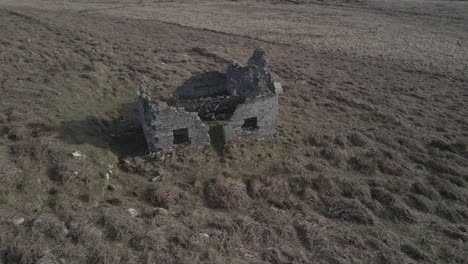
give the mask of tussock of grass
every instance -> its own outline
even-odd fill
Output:
[[[319,147],[328,147],[332,139],[327,136],[322,134],[311,132],[310,132],[302,140],[305,145],[307,145]]]
[[[377,169],[377,164],[373,159],[372,157],[362,156],[356,156],[349,159],[348,163],[352,169],[358,172],[365,174],[372,174],[376,173]]]
[[[97,177],[98,173],[94,171],[91,163],[87,160],[66,159],[58,162],[50,169],[49,173],[49,177],[53,180],[61,184],[65,184],[73,182],[86,185],[90,182],[90,177]]]
[[[451,200],[462,202],[466,202],[468,198],[468,192],[464,189],[459,187],[447,180],[439,178],[432,178],[431,181],[431,185],[435,187],[440,195],[445,198]]]
[[[247,194],[245,184],[241,182],[226,178],[221,178],[221,177],[207,183],[205,189],[205,200],[208,206],[212,208],[219,209],[240,209],[248,207],[250,200]]]
[[[152,187],[147,190],[147,200],[157,207],[161,207],[166,209],[170,209],[181,204],[186,195],[182,190],[175,186],[160,186],[156,187]]]
[[[408,205],[413,208],[422,212],[429,213],[433,213],[435,209],[433,202],[425,196],[421,195],[410,194],[408,198]]]
[[[465,80],[456,71],[437,72],[417,70],[420,54],[412,54],[403,61],[412,61],[416,68],[379,56],[379,60],[362,59],[366,45],[350,53],[357,46],[347,41],[345,53],[319,53],[325,44],[338,43],[338,52],[343,50],[343,34],[329,34],[319,28],[330,22],[318,5],[284,5],[276,9],[263,2],[248,6],[269,17],[280,9],[305,19],[321,18],[314,30],[313,43],[299,27],[278,28],[283,42],[295,34],[302,38],[289,46],[275,44],[271,30],[267,32],[271,41],[264,43],[235,34],[229,35],[137,19],[122,19],[110,2],[98,12],[112,12],[112,17],[90,12],[57,11],[13,7],[19,1],[7,0],[11,5],[6,9],[0,8],[0,23],[5,36],[0,42],[2,64],[0,118],[0,263],[36,263],[46,256],[69,263],[411,263],[465,263],[468,258],[466,247],[468,222],[466,111],[464,107]],[[283,82],[285,92],[280,99],[278,143],[227,142],[223,155],[210,149],[177,148],[173,154],[153,160],[146,156],[144,138],[138,122],[134,82],[142,78],[155,83],[152,93],[165,97],[191,75],[225,67],[225,61],[214,60],[210,54],[218,54],[224,58],[243,59],[245,52],[261,44],[271,55],[271,68],[274,79]],[[231,23],[230,28],[238,28],[240,2],[224,5],[221,14],[211,2],[209,13],[204,5],[195,7],[197,16],[210,16],[208,20],[195,18],[186,23],[203,23],[216,20]],[[405,30],[418,28],[418,45],[413,45],[415,34],[397,34],[403,46],[424,47],[420,19],[435,19],[445,25],[445,12],[436,16],[405,16]],[[333,8],[347,16],[332,16],[340,20],[352,18],[357,7],[371,41],[382,44],[382,35],[392,31],[372,29],[365,17],[366,4],[376,8],[376,1],[351,8]],[[444,52],[439,43],[445,42],[456,55],[465,48],[457,44],[452,31],[440,27],[444,41],[431,29],[431,44],[442,53],[425,60],[433,61]],[[159,14],[179,14],[170,19],[187,18],[194,5],[190,3],[158,6]],[[268,19],[262,22],[251,28],[263,38],[260,27],[269,28],[280,20]],[[63,6],[87,10],[92,3],[68,3]],[[78,150],[88,157],[80,160],[70,157],[72,150]],[[380,26],[390,30],[395,21],[380,19]],[[149,10],[136,12],[140,18],[155,12]],[[461,3],[444,3],[444,8],[459,7]],[[456,30],[466,23],[459,19],[460,25],[449,25]],[[139,212],[135,217],[129,214],[129,207]],[[297,48],[314,44],[314,50]],[[26,220],[21,225],[13,222],[22,217]],[[445,62],[457,56],[443,56]],[[388,5],[402,4],[396,0]],[[133,14],[125,8],[126,16]]]
[[[128,212],[124,208],[120,208],[112,208],[105,210],[102,217],[100,221],[105,230],[105,234],[108,239],[115,241],[127,241],[132,238],[137,237],[144,236],[147,231],[145,230],[144,225],[141,225],[141,219],[137,218],[132,218]]]
[[[347,140],[354,146],[359,147],[365,147],[371,145],[370,140],[368,137],[361,133],[351,133],[351,134],[347,136]]]
[[[347,222],[351,222],[361,224],[366,224],[371,225],[375,223],[375,218],[371,212],[364,206],[362,205],[360,201],[356,199],[338,198],[326,198],[324,201],[325,209],[325,215],[335,219],[339,219]]]
[[[333,147],[335,148],[325,148],[321,150],[320,155],[327,160],[336,167],[343,167],[347,159],[347,153],[343,150],[340,148]]]
[[[282,179],[278,177],[262,176],[257,178],[249,180],[247,185],[247,189],[250,197],[254,198],[260,198],[264,199],[268,202],[280,208],[289,208],[294,205],[294,201],[288,183]]]
[[[437,199],[439,196],[436,190],[428,184],[421,182],[416,182],[412,184],[411,191],[417,194],[420,194],[432,200]]]
[[[418,261],[423,261],[430,262],[429,257],[419,249],[415,246],[411,244],[402,244],[401,246],[401,250],[409,256],[414,259]]]

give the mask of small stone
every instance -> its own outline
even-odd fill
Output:
[[[109,173],[106,173],[105,175],[105,179],[108,180],[109,180],[110,176]]]
[[[155,215],[168,215],[168,211],[167,210],[163,208],[157,207],[158,208],[154,208],[154,211]]]
[[[159,176],[155,176],[157,177],[154,177],[150,180],[153,182],[159,181],[161,177]]]
[[[76,158],[78,158],[82,157],[82,155],[80,151],[74,151],[73,153],[72,151],[72,156]]]
[[[111,175],[114,173],[112,172],[114,171],[110,170],[107,172]]]
[[[209,234],[205,233],[200,233],[200,236],[204,238],[208,238],[211,236]]]
[[[79,228],[79,223],[75,221],[71,221],[69,224],[69,228],[73,230],[75,230]]]
[[[107,189],[110,191],[115,191],[119,189],[116,185],[110,184],[108,186],[107,184]]]
[[[29,42],[30,44],[31,40],[30,37],[29,39],[28,37],[27,42]]]
[[[79,176],[79,172],[78,171],[74,171],[73,174],[77,176],[78,174]]]
[[[13,224],[16,225],[21,225],[23,222],[24,224],[25,218],[21,217],[19,217],[14,219],[13,220]]]
[[[130,208],[129,207],[128,211],[132,217],[134,217],[138,216],[138,211],[136,209]]]
[[[280,82],[275,82],[273,83],[275,94],[283,94],[283,90],[282,86]]]

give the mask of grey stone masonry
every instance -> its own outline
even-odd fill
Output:
[[[230,141],[260,141],[277,142],[278,106],[278,95],[283,93],[282,85],[278,82],[272,82],[265,50],[257,48],[245,66],[236,62],[229,63],[227,73],[213,72],[204,73],[193,76],[176,89],[175,96],[164,101],[155,99],[150,96],[147,83],[143,82],[140,87],[138,104],[140,121],[146,140],[149,152],[153,153],[158,152],[165,153],[172,152],[177,145],[191,145],[197,147],[203,147],[211,144],[210,134],[213,138],[213,144],[219,141],[223,144]],[[207,124],[211,126],[210,130]]]
[[[231,118],[223,126],[225,141],[240,141],[244,140],[251,141],[265,141],[276,142],[277,136],[278,103],[278,95],[266,95],[265,96],[261,96],[248,100],[243,104],[239,105]]]
[[[248,98],[253,98],[261,93],[267,92],[272,88],[271,77],[269,70],[267,57],[264,50],[260,48],[257,48],[249,60],[246,66],[236,62],[231,63],[228,67],[227,74],[227,82],[226,87],[229,93],[235,96],[239,95]]]
[[[173,150],[176,144],[182,144],[198,146],[205,146],[210,144],[210,139],[208,134],[209,130],[207,126],[203,123],[196,112],[187,112],[182,109],[171,107],[164,102],[156,100],[152,100],[148,91],[148,86],[145,82],[140,85],[139,104],[140,122],[141,122],[148,148],[150,152],[169,152]]]
[[[218,72],[207,72],[192,77],[185,81],[182,85],[177,88],[176,95],[182,98],[191,98],[208,97],[220,95],[227,95],[226,85],[226,74]]]

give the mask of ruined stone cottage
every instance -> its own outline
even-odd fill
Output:
[[[215,72],[207,72],[190,78],[179,87],[172,98],[164,100],[158,100],[150,97],[148,84],[145,82],[141,84],[139,94],[139,109],[140,119],[149,151],[166,153],[172,151],[178,143],[200,147],[209,145],[215,141],[227,142],[232,141],[263,141],[276,142],[277,136],[278,104],[278,94],[282,93],[281,83],[272,82],[265,51],[261,49],[256,49],[246,65],[234,62],[228,65],[227,73]]]

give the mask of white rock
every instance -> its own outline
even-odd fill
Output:
[[[74,175],[78,175],[80,173],[78,171],[74,171],[73,173]]]
[[[205,233],[200,233],[200,236],[204,238],[208,238],[211,236],[209,234]]]
[[[156,182],[156,181],[160,180],[161,177],[159,176],[155,176],[157,177],[153,177],[151,180],[152,182]]]
[[[72,151],[72,156],[76,158],[82,157],[82,155],[80,151],[74,151],[73,153]]]
[[[157,207],[158,208],[154,208],[154,210],[155,214],[160,215],[168,215],[168,211],[167,210],[163,208]]]
[[[110,176],[109,173],[106,173],[105,175],[105,179],[108,180],[109,180]]]
[[[275,94],[283,94],[283,90],[282,86],[280,82],[275,82],[273,83]]]
[[[138,211],[136,209],[130,208],[129,207],[128,212],[132,215],[130,216],[134,217],[138,216]]]
[[[18,217],[18,218],[13,219],[13,224],[16,225],[20,225],[26,220],[22,217]]]
[[[112,172],[114,171],[110,170],[107,172],[111,175],[114,173]]]

